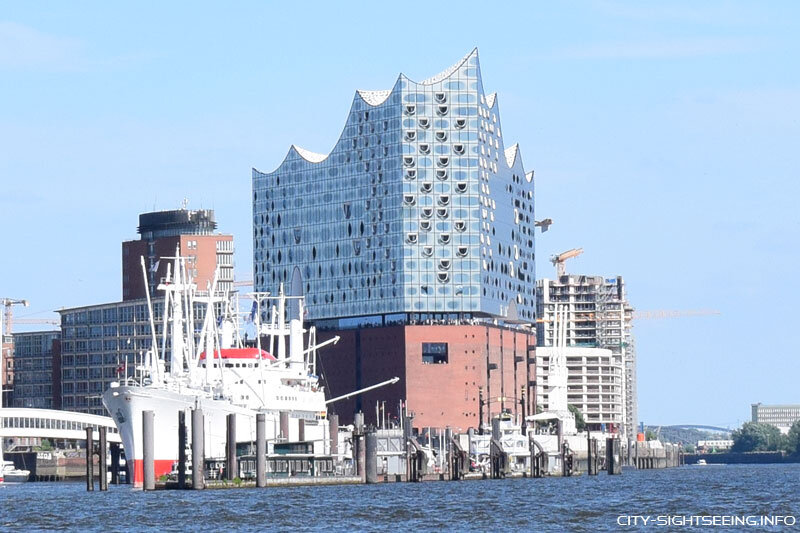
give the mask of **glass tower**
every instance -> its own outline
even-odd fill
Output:
[[[401,74],[390,91],[357,91],[341,136],[328,155],[316,154],[293,145],[276,170],[266,173],[253,169],[254,289],[276,293],[281,282],[295,294],[305,294],[309,320],[319,320],[359,317],[423,317],[427,316],[490,317],[533,323],[535,310],[534,227],[534,172],[525,172],[518,147],[504,144],[496,95],[484,92],[476,48],[448,70],[418,83]]]

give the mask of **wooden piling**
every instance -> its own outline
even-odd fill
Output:
[[[147,410],[142,412],[143,460],[144,478],[143,490],[148,491],[155,490],[154,452],[154,411]]]
[[[330,454],[333,458],[335,462],[338,460],[338,437],[339,419],[337,414],[330,414],[329,417],[329,433],[330,444],[329,446]]]
[[[87,426],[85,430],[86,436],[86,491],[93,491],[94,489],[93,457],[93,449],[94,445],[93,438],[93,426]]]
[[[364,437],[365,461],[365,474],[364,478],[366,483],[371,484],[377,483],[378,479],[377,468],[377,434],[374,429],[366,432]]]
[[[99,432],[99,449],[98,453],[99,459],[99,487],[100,491],[108,491],[108,466],[106,462],[107,442],[107,426],[101,426],[98,428]]]
[[[178,473],[177,477],[178,481],[178,489],[186,489],[186,464],[187,460],[186,453],[187,436],[186,425],[186,413],[183,409],[178,412]]]
[[[205,460],[204,449],[204,418],[202,409],[193,409],[192,413],[192,487],[195,491],[204,489],[204,464]]]
[[[111,467],[111,480],[112,484],[116,485],[120,484],[120,443],[110,443]]]
[[[236,435],[236,415],[232,413],[227,415],[227,427],[226,450],[226,455],[225,478],[230,481],[237,477]]]
[[[280,438],[284,441],[289,441],[289,413],[284,411],[279,413],[280,421]]]
[[[257,413],[256,420],[256,485],[260,488],[266,487],[266,432],[266,418],[265,413]]]

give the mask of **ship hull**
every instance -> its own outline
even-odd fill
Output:
[[[204,417],[204,444],[205,458],[221,458],[225,456],[227,433],[227,417],[231,414],[236,416],[236,443],[254,443],[256,436],[256,413],[261,412],[265,413],[267,442],[275,441],[280,432],[280,412],[273,410],[257,410],[233,404],[226,400],[212,398],[206,393],[185,388],[179,391],[156,387],[138,386],[120,386],[109,389],[103,396],[103,402],[118,427],[127,459],[133,466],[133,485],[141,487],[144,477],[142,422],[142,412],[154,411],[154,469],[156,479],[170,472],[178,457],[178,412],[184,411],[187,428],[187,446],[191,444],[191,410],[196,408],[202,410]],[[289,440],[297,440],[299,420],[315,421],[317,412],[292,410],[290,414]],[[324,435],[303,435],[323,441]],[[315,424],[324,433],[328,424]]]

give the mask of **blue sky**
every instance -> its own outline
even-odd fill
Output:
[[[498,91],[506,142],[520,142],[526,168],[536,170],[537,218],[552,217],[556,224],[537,240],[537,277],[553,276],[549,255],[580,245],[586,253],[568,264],[571,273],[623,275],[637,309],[717,309],[722,315],[637,322],[635,329],[638,354],[640,418],[647,423],[707,423],[733,426],[748,418],[750,402],[799,402],[800,349],[790,333],[797,320],[798,211],[800,155],[799,3],[789,2],[751,3],[723,2],[525,2],[498,9],[487,3],[290,3],[238,2],[229,7],[210,3],[4,2],[0,3],[0,295],[30,299],[33,305],[16,316],[51,317],[54,309],[120,299],[120,241],[134,238],[139,212],[177,207],[185,196],[193,207],[215,208],[221,229],[236,236],[236,276],[251,278],[250,168],[270,170],[279,164],[291,142],[317,152],[329,151],[340,132],[355,89],[389,89],[399,72],[419,80],[441,71],[478,45],[485,88]]]

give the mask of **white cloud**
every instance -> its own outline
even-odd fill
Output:
[[[85,62],[82,42],[76,39],[46,34],[28,26],[13,22],[5,21],[0,21],[0,68],[13,69],[75,70],[84,66]]]

